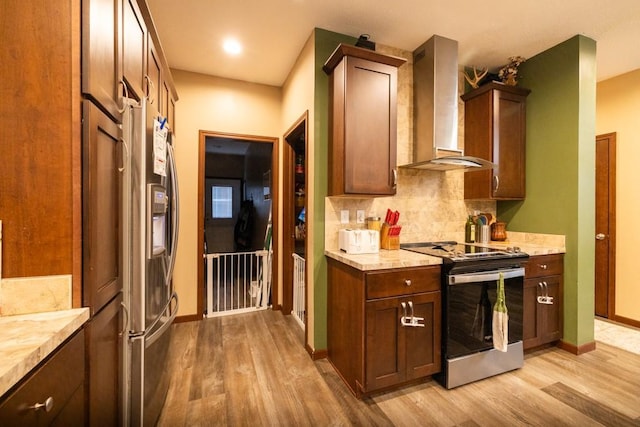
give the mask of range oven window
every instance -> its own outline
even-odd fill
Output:
[[[479,352],[493,348],[492,329],[493,308],[496,301],[497,288],[499,275],[497,271],[447,275],[445,311],[447,329],[446,333],[445,352],[446,358],[450,359]],[[510,344],[522,340],[523,322],[522,316],[523,302],[523,282],[524,272],[522,268],[507,270],[503,271],[506,304],[509,316],[508,329],[508,340]]]

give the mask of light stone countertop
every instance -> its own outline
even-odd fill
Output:
[[[337,250],[325,250],[325,255],[329,257],[363,271],[397,268],[402,268],[442,264],[442,259],[405,250],[385,250],[381,249],[379,254],[350,254]],[[509,239],[502,242],[490,241],[485,244],[475,244],[476,246],[500,249],[517,246],[522,251],[531,256],[554,254],[562,254],[566,252],[564,236],[513,232],[509,232]]]
[[[350,254],[337,250],[325,250],[326,256],[341,262],[362,271],[366,271],[384,269],[417,267],[419,266],[438,265],[442,264],[442,259],[426,255],[404,250],[387,250],[381,249],[379,253],[375,254]]]
[[[79,330],[89,318],[89,308],[84,308],[8,316],[0,316],[0,397],[16,384],[69,337]]]
[[[564,254],[566,251],[565,247],[561,246],[538,245],[525,242],[506,241],[502,242],[491,241],[485,244],[475,244],[475,246],[484,247],[488,247],[496,249],[505,249],[509,247],[518,247],[523,252],[531,256],[554,254]]]

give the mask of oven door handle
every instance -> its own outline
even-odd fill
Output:
[[[475,283],[499,280],[500,274],[501,272],[504,279],[508,279],[520,277],[524,277],[524,268],[515,268],[513,269],[508,269],[496,271],[474,273],[470,273],[450,275],[448,278],[448,285],[453,285],[469,283]]]

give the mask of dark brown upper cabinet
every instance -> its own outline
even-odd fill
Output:
[[[147,27],[136,0],[122,0],[122,76],[127,85],[129,97],[139,100],[146,95],[146,82],[145,78],[146,74],[147,48]]]
[[[113,117],[119,121],[118,101],[119,103],[118,88],[120,81],[119,60],[119,27],[118,20],[120,0],[84,0],[82,5],[82,91],[84,95],[92,99]]]
[[[465,173],[464,195],[466,199],[505,200],[519,200],[525,198],[525,142],[526,120],[526,98],[530,90],[494,82],[482,86],[463,95],[465,112],[464,125],[465,155],[483,158],[496,164],[493,169],[469,172]]]
[[[323,69],[329,76],[330,83],[329,152],[329,196],[348,195],[388,196],[396,193],[397,177],[396,145],[397,131],[397,68],[405,63],[405,59],[380,54],[373,51],[348,45],[340,44],[326,62]]]

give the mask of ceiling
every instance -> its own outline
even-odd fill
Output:
[[[357,37],[362,34],[369,34],[372,42],[411,51],[435,34],[459,41],[459,64],[468,66],[487,67],[493,70],[508,62],[508,57],[517,55],[529,58],[579,33],[597,41],[597,81],[602,80],[640,68],[640,0],[520,0],[504,3],[476,3],[465,0],[233,0],[147,0],[170,67],[216,76],[276,86],[282,86],[303,46],[315,27]],[[229,58],[222,50],[222,40],[232,34],[245,45],[243,55]]]

